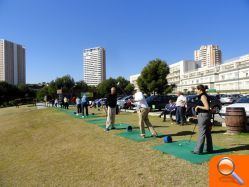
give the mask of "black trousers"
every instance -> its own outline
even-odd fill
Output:
[[[86,104],[82,104],[82,115],[84,116],[85,115],[84,110],[86,112],[86,116],[90,115],[88,113],[88,105]]]
[[[67,103],[66,101],[64,104],[65,109],[68,109],[69,105],[68,101]]]
[[[78,114],[82,112],[81,104],[77,104],[77,112]]]

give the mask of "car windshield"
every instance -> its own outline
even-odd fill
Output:
[[[237,103],[249,103],[249,97],[241,97],[243,98],[239,98],[236,102]]]
[[[228,97],[228,95],[222,95],[219,97],[223,98]]]

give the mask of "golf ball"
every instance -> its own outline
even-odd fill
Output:
[[[179,144],[179,146],[182,146],[182,144]]]

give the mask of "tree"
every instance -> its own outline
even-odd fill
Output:
[[[48,96],[49,95],[48,86],[44,86],[44,87],[40,89],[37,93],[36,98],[41,101],[43,101],[44,97],[44,96]]]
[[[80,81],[76,82],[75,86],[71,89],[73,89],[72,92],[73,90],[73,95],[78,96],[80,96],[81,92],[85,92],[90,91],[88,89],[88,85],[83,81]]]
[[[35,96],[35,90],[34,90],[27,85],[23,84],[15,85],[9,84],[9,83],[4,81],[0,81],[0,106],[11,106],[15,104],[15,100],[19,100],[23,102],[21,103],[27,103],[33,101],[33,99]]]
[[[131,86],[127,87],[130,83],[130,82],[123,77],[121,76],[120,76],[116,78],[117,89],[117,93],[118,95],[129,94],[131,93],[130,88],[131,90]]]
[[[175,87],[176,89],[176,84],[171,84],[170,86],[169,84],[165,91],[166,95],[168,93],[172,93],[174,89]]]
[[[132,94],[133,91],[135,87],[133,87],[135,86],[130,83],[128,83],[128,85],[124,88],[126,89],[124,89],[127,94]]]
[[[109,78],[109,79],[102,81],[97,87],[98,96],[100,97],[104,97],[107,93],[109,93],[111,88],[114,87],[116,87],[116,80],[112,78]]]
[[[17,98],[21,98],[21,93],[19,89],[18,90],[17,86],[10,84],[4,81],[0,81],[0,105],[4,104],[2,103],[7,103],[11,100],[13,100]]]
[[[75,82],[73,78],[69,75],[65,75],[65,76],[58,78],[55,79],[54,84],[56,89],[63,89],[64,92],[70,92],[70,91],[75,84]]]
[[[89,85],[88,88],[88,92],[92,92],[93,94],[93,98],[95,98],[93,99],[98,98],[98,94],[97,87],[93,85]]]
[[[147,66],[144,67],[137,81],[140,90],[149,95],[152,93],[162,94],[166,92],[166,90],[169,86],[166,78],[169,73],[169,68],[166,62],[162,60],[158,59],[157,59],[150,61]]]
[[[57,91],[58,89],[62,89],[63,91],[63,93],[72,94],[73,89],[75,85],[75,81],[74,80],[70,75],[65,75],[65,76],[57,78],[56,79],[51,81],[48,85],[46,83],[44,87],[37,92],[37,96],[36,94],[38,100],[43,100],[44,96],[47,96],[49,100],[50,99],[58,97],[57,96]]]

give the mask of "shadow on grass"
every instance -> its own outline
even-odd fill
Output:
[[[195,134],[195,132],[189,131],[181,131],[183,132],[179,132],[174,134],[168,134],[158,135],[157,138],[162,138],[166,136],[182,136],[191,135]]]
[[[212,131],[212,134],[225,133],[227,131],[225,130],[220,130],[216,131]]]
[[[214,153],[224,153],[238,151],[249,150],[249,144],[240,144],[240,146],[228,148],[218,149],[220,150],[214,150],[213,154]]]
[[[182,132],[178,132],[174,134],[170,134],[167,136],[182,136],[191,135],[195,134],[195,132],[189,131],[180,131]]]
[[[158,127],[170,127],[166,125],[153,125],[153,127],[157,128]]]

